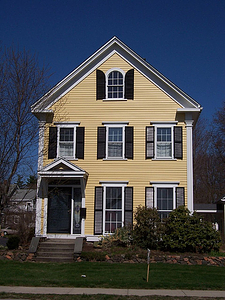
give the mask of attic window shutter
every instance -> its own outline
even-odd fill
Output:
[[[100,159],[105,158],[106,152],[106,127],[102,126],[104,127],[98,127],[97,145],[97,159]]]
[[[125,204],[124,217],[124,226],[128,226],[133,224],[133,187],[125,187],[125,201],[124,206]]]
[[[133,159],[133,127],[127,126],[125,128],[125,157],[129,159]]]
[[[146,187],[145,190],[145,206],[148,208],[154,208],[154,187]]]
[[[125,76],[125,98],[128,99],[132,99],[133,101],[134,95],[134,69],[132,69],[128,71],[127,72]]]
[[[77,127],[76,132],[76,157],[79,159],[84,159],[84,138],[85,128],[83,127]]]
[[[177,187],[176,190],[176,207],[177,209],[180,205],[181,206],[185,205],[185,200],[184,187]]]
[[[96,70],[96,99],[99,100],[105,99],[105,76],[104,72],[100,70]]]
[[[103,231],[103,187],[95,187],[95,205],[94,222],[94,234],[97,235],[101,235]]]
[[[52,159],[56,158],[57,154],[57,127],[49,127],[49,138],[48,155],[48,159]]]
[[[146,128],[146,159],[153,158],[154,158],[154,128],[153,126],[149,126],[147,127]]]
[[[182,127],[180,126],[175,126],[174,129],[174,158],[181,159],[183,158],[183,154],[182,137]]]

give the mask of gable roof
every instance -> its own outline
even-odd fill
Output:
[[[38,172],[41,177],[58,177],[73,178],[78,177],[76,178],[87,177],[88,175],[88,173],[79,167],[75,165],[69,161],[63,158],[57,158],[52,162],[44,167],[43,169]]]
[[[39,113],[53,113],[49,108],[57,101],[97,68],[110,57],[116,53],[136,69],[158,87],[168,95],[181,106],[180,110],[177,112],[186,112],[188,111],[198,113],[202,110],[202,107],[192,98],[184,92],[158,71],[124,43],[116,37],[113,37],[93,54],[56,85],[47,93],[35,103],[31,106],[31,111],[38,116]]]

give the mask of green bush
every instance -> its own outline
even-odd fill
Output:
[[[129,227],[123,226],[125,227],[117,228],[115,232],[116,233],[109,234],[105,236],[102,237],[101,241],[98,242],[98,246],[99,245],[106,249],[110,248],[113,246],[118,246],[125,247],[130,246],[130,245],[132,241],[131,234],[131,230]]]
[[[20,241],[20,238],[17,236],[10,236],[8,240],[6,246],[7,244],[8,249],[11,250],[18,249]]]
[[[164,226],[161,221],[158,213],[156,209],[147,208],[143,206],[138,206],[136,212],[134,216],[135,220],[134,230],[132,235],[134,244],[146,249],[148,248],[151,249],[159,249],[163,232],[164,232]]]
[[[188,209],[182,206],[171,212],[168,218],[165,222],[165,233],[162,238],[162,250],[185,252],[206,253],[212,251],[219,251],[221,240],[219,232],[213,229],[212,224],[203,220],[195,212],[192,216]]]

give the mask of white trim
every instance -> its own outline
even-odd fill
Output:
[[[127,186],[129,182],[130,181],[99,181],[100,184],[102,184],[102,186],[106,186],[104,185],[111,186]]]
[[[129,121],[121,121],[123,122],[119,121],[117,122],[115,121],[104,121],[103,120],[102,125],[108,125],[112,126],[113,125],[118,126],[119,125],[124,126],[125,125],[129,125]]]
[[[60,152],[60,130],[64,128],[72,128],[73,130],[73,155],[71,156],[62,156],[68,159],[76,159],[76,129],[80,123],[81,122],[57,122],[53,124],[56,124],[57,126],[57,157],[61,157]],[[72,145],[72,142],[71,143]]]
[[[125,160],[125,128],[128,123],[122,122],[105,122],[104,125],[106,128],[106,155],[105,160]],[[108,141],[109,133],[109,128],[122,128],[122,156],[120,157],[109,157],[108,153],[109,139]]]
[[[105,231],[105,221],[106,203],[106,188],[111,187],[121,188],[122,190],[122,208],[117,211],[121,211],[122,217],[122,221],[121,219],[122,225],[123,228],[124,220],[124,212],[125,206],[124,202],[125,202],[124,190],[127,185],[128,181],[124,182],[118,181],[119,182],[113,181],[99,181],[102,183],[103,191],[104,189],[103,196],[103,225],[103,235],[108,234],[110,233],[106,232]]]
[[[154,200],[154,206],[157,210],[161,212],[165,211],[165,213],[167,212],[171,212],[172,210],[176,208],[176,188],[179,184],[181,182],[176,181],[174,182],[170,182],[164,181],[166,182],[160,181],[152,181],[149,183],[153,186],[154,190],[155,199]],[[173,209],[171,210],[159,210],[157,207],[157,189],[159,188],[169,188],[173,189]]]
[[[180,181],[150,181],[150,184],[154,186],[159,186],[163,185],[165,186],[169,186],[173,185],[174,186],[178,186],[180,183]]]
[[[122,42],[116,37],[114,37],[104,45],[80,65],[47,93],[35,103],[31,107],[33,113],[38,111],[43,112],[64,95],[81,81],[87,76],[95,70],[105,61],[115,53],[116,53],[125,59],[132,66],[167,94],[183,108],[197,108],[201,109],[201,106],[192,98],[185,93],[164,76],[160,73],[137,54]]]
[[[44,147],[44,134],[46,121],[39,121],[39,135],[38,152],[38,165],[37,170],[41,170],[43,167]]]
[[[126,100],[124,96],[125,96],[125,74],[126,74],[122,69],[118,68],[113,68],[109,69],[105,74],[106,80],[106,90],[105,92],[106,98],[102,100],[114,101],[119,100],[117,101],[123,100],[121,101]],[[123,93],[122,91],[123,97],[113,98],[109,98],[108,95],[109,91],[108,90],[109,84],[108,86],[108,81],[109,79],[108,78],[109,74],[113,72],[114,71],[121,73],[123,77],[123,85],[122,83],[123,89]],[[113,86],[113,85],[114,84],[110,85]]]
[[[164,123],[155,122],[154,125],[155,128],[154,133],[154,159],[157,160],[174,160],[174,127],[176,124],[176,122],[162,122]],[[157,143],[158,145],[157,136],[157,130],[161,128],[170,128],[171,130],[171,156],[166,157],[162,156],[158,156],[157,153]]]
[[[150,124],[153,125],[162,125],[162,127],[166,125],[173,125],[173,126],[177,124],[179,122],[177,121],[151,121]]]
[[[193,157],[192,138],[192,132],[193,122],[195,122],[191,119],[187,119],[185,120],[186,126],[186,130],[187,150],[187,207],[192,214],[194,210],[193,203]]]

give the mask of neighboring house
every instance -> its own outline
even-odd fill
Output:
[[[193,171],[192,148],[192,129],[200,114],[202,107],[116,37],[114,37],[104,45],[73,71],[32,106],[32,112],[39,121],[38,190],[36,212],[36,236],[46,237],[67,238],[82,236],[91,241],[97,240],[99,236],[114,232],[116,228],[133,223],[133,215],[138,205],[144,205],[157,208],[162,218],[168,216],[169,212],[181,205],[186,205],[193,212]]]
[[[215,229],[220,231],[221,235],[223,241],[225,241],[225,197],[223,197],[223,198],[215,203],[208,204],[202,203],[197,204],[196,202],[194,205],[194,210],[206,220],[212,223]]]
[[[15,229],[17,229],[18,226],[21,222],[26,223],[27,226],[34,227],[35,223],[35,216],[36,194],[36,189],[30,189],[26,188],[24,189],[20,189],[17,187],[13,192],[10,198],[10,200],[7,206],[4,210],[3,227],[5,227],[9,226]]]

